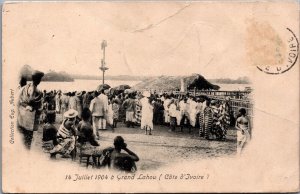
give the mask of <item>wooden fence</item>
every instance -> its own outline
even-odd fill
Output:
[[[217,100],[220,101],[224,101],[226,97],[230,97],[229,104],[231,108],[231,112],[232,110],[235,117],[239,114],[239,109],[243,108],[246,109],[247,114],[250,120],[250,123],[252,127],[253,119],[253,104],[251,95],[251,91],[199,91],[191,90],[190,89],[189,94],[193,96],[198,96],[203,95],[207,96],[211,99]],[[176,91],[172,94],[178,95],[183,94],[178,91]]]
[[[209,91],[211,90],[205,91],[190,90],[187,92],[191,95],[196,96],[205,95],[212,98],[214,97],[218,97],[223,98],[230,97],[230,99],[250,99],[251,97],[251,91]],[[173,91],[173,94],[178,95],[182,93],[179,91]]]
[[[247,112],[247,114],[250,119],[251,124],[252,124],[253,118],[253,107],[252,96],[251,97],[252,91],[253,90],[249,89],[248,90],[240,91],[228,91],[202,90],[189,90],[188,93],[193,96],[199,96],[204,95],[212,99],[223,101],[228,97],[230,98],[229,103],[232,111],[235,116],[237,115],[240,108],[245,108]],[[172,91],[158,91],[161,93],[167,92],[168,93],[172,93],[177,96],[178,95],[186,94],[188,92]]]

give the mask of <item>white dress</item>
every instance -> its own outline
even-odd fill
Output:
[[[241,130],[238,130],[237,133],[237,141],[241,141],[239,142],[245,143],[249,141],[250,137],[249,130],[248,132],[248,127],[244,126],[245,125],[240,125],[239,127],[244,130],[244,135]]]
[[[237,144],[237,154],[240,155],[241,153],[245,143],[249,142],[250,138],[250,133],[249,135],[248,127],[243,125],[238,126],[245,131],[244,132],[243,134],[240,129],[239,131],[238,129],[237,134],[237,141],[241,143],[239,144]]]
[[[142,98],[140,102],[141,102],[142,107],[141,114],[142,112],[141,116],[142,114],[141,121],[141,129],[144,129],[144,127],[148,127],[147,126],[153,130],[153,106],[149,103],[148,98],[144,97],[145,98]]]
[[[113,124],[113,115],[112,104],[109,104],[108,106],[107,119],[107,123],[111,125]]]
[[[197,103],[195,101],[191,100],[190,103],[189,110],[190,120],[190,124],[194,127],[195,127],[197,110],[196,109]]]
[[[171,99],[168,99],[164,100],[164,113],[165,123],[170,123],[169,108],[168,107],[171,101],[169,100]]]

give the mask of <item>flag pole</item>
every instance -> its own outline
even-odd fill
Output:
[[[102,80],[103,85],[104,83],[105,78],[104,80],[105,72],[105,71],[109,69],[109,68],[106,67],[105,64],[106,66],[105,59],[105,48],[107,45],[107,44],[106,40],[103,40],[101,44],[101,48],[103,51],[103,58],[101,60],[101,65],[100,69],[103,73]]]

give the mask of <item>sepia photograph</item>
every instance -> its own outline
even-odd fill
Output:
[[[3,191],[21,193],[44,192],[52,193],[63,192],[223,192],[278,192],[299,190],[299,110],[299,16],[296,12],[300,4],[296,1],[278,2],[272,1],[260,2],[218,1],[178,2],[174,1],[116,2],[101,1],[97,2],[5,2],[2,9],[2,84],[2,118],[3,140],[2,145]],[[285,163],[284,158],[290,161]]]

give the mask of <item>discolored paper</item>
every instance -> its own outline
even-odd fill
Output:
[[[2,11],[2,177],[4,192],[30,193],[37,192],[55,193],[74,192],[239,192],[299,192],[299,1],[201,1],[183,2],[179,1],[115,2],[61,2],[5,2]],[[199,74],[212,83],[214,79],[229,78],[234,80],[247,77],[250,81],[251,95],[247,101],[251,104],[253,113],[251,123],[251,140],[239,156],[236,152],[236,129],[232,127],[226,141],[208,140],[199,137],[197,127],[193,128],[190,135],[185,127],[184,132],[168,132],[169,127],[155,125],[152,136],[147,135],[138,127],[129,129],[121,123],[113,134],[110,130],[100,131],[100,147],[113,146],[114,136],[123,135],[129,147],[139,156],[136,172],[128,174],[90,167],[86,168],[84,164],[79,164],[79,160],[61,159],[51,160],[48,154],[44,153],[40,144],[42,136],[42,125],[34,132],[31,150],[26,150],[21,139],[21,135],[17,128],[17,106],[19,91],[19,73],[24,66],[47,73],[52,71],[65,73],[78,76],[74,82],[51,82],[43,81],[37,88],[41,90],[82,91],[96,90],[97,86],[102,83],[101,59],[103,59],[103,40],[105,40],[105,65],[109,68],[105,72],[105,81],[113,86],[124,84],[135,86],[148,79],[169,80],[164,87],[174,84],[181,85],[177,78]],[[223,88],[218,89],[243,92],[246,85],[233,84],[233,89]],[[87,75],[94,76],[92,80],[78,77]],[[156,84],[150,86],[159,88],[161,84],[158,80]],[[155,89],[145,84],[143,90]]]

